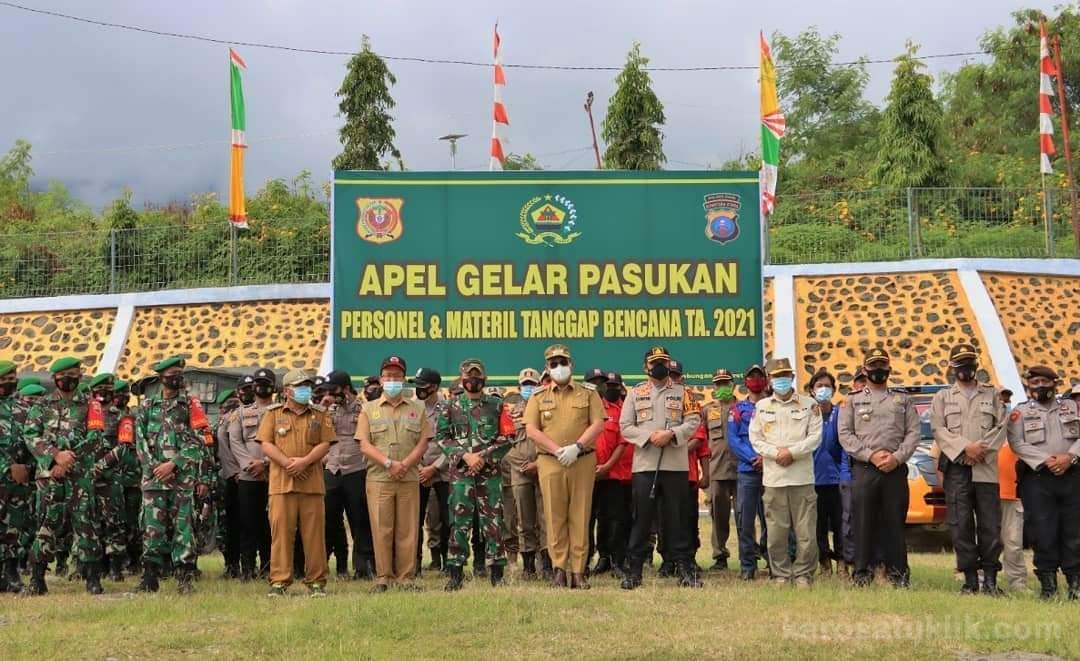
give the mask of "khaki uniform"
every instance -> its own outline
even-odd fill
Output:
[[[1007,435],[1010,445],[1019,459],[1036,471],[1051,455],[1065,453],[1080,456],[1080,412],[1076,403],[1071,400],[1065,399],[1045,406],[1033,401],[1029,401],[1016,407],[1008,420]]]
[[[811,398],[795,394],[785,401],[772,396],[759,401],[749,427],[749,439],[754,450],[763,457],[763,478],[766,527],[769,532],[768,552],[771,571],[774,578],[790,579],[803,577],[811,579],[818,564],[819,552],[816,539],[817,521],[817,495],[815,487],[813,452],[821,443],[823,421],[817,403]],[[785,467],[775,461],[781,448],[787,449],[794,461]],[[792,531],[796,541],[796,556],[793,563],[789,558],[788,540]]]
[[[270,583],[291,584],[293,574],[293,554],[296,532],[300,532],[305,564],[305,585],[325,584],[328,572],[325,545],[325,489],[323,472],[319,464],[309,466],[302,477],[296,478],[289,475],[283,467],[271,462],[269,473],[269,515],[271,534],[271,554]],[[309,406],[299,414],[280,403],[268,407],[259,425],[257,436],[260,442],[276,446],[286,457],[305,457],[318,445],[335,443],[333,424],[326,412],[319,407]]]
[[[375,551],[376,582],[385,585],[392,581],[409,581],[415,576],[419,526],[419,482],[417,466],[412,466],[401,480],[394,479],[383,465],[369,465],[366,489]],[[395,461],[403,461],[417,446],[430,440],[434,435],[422,402],[402,399],[392,404],[384,395],[364,405],[357,422],[356,440],[369,442],[388,458]]]
[[[232,414],[229,420],[228,429],[229,446],[240,468],[239,477],[240,481],[256,481],[267,482],[268,474],[264,472],[262,478],[256,478],[245,470],[252,461],[261,462],[266,459],[257,437],[261,419],[270,406],[256,402],[248,405],[243,405]]]
[[[510,480],[516,508],[516,520],[520,551],[526,553],[546,550],[547,546],[543,500],[536,473],[526,473],[522,470],[526,464],[536,462],[538,455],[535,443],[526,436],[524,415],[526,407],[526,401],[510,403],[509,414],[515,426],[516,441],[507,454],[506,461],[510,466]]]
[[[253,462],[267,463],[257,436],[260,422],[269,406],[257,402],[247,405],[243,405],[231,413],[227,425],[227,443],[238,466],[236,503],[238,548],[242,574],[251,577],[263,572],[269,571],[271,536],[268,520],[268,472],[264,471],[261,477],[256,477],[245,469]]]
[[[712,523],[712,556],[717,563],[725,564],[729,554],[727,547],[730,532],[730,522],[732,509],[735,502],[737,487],[737,458],[728,445],[727,433],[729,412],[735,401],[723,402],[713,400],[701,408],[702,424],[711,455],[709,466],[709,506]]]
[[[541,451],[537,460],[539,484],[543,494],[545,523],[548,539],[548,549],[553,568],[576,574],[583,574],[586,567],[588,547],[588,527],[590,518],[596,462],[595,451],[589,451],[582,455],[569,467],[563,467],[554,456]],[[536,427],[557,444],[564,447],[574,444],[589,427],[604,420],[605,416],[603,405],[593,385],[571,382],[562,386],[554,385],[538,388],[527,402],[524,416],[526,424]]]
[[[1004,405],[999,401],[996,390],[991,386],[979,383],[972,397],[968,397],[958,385],[936,392],[931,405],[931,421],[935,442],[943,455],[953,462],[961,458],[968,443],[978,442],[990,450],[983,461],[971,467],[971,478],[973,482],[998,484],[998,470],[997,451],[1005,440],[1005,424]]]

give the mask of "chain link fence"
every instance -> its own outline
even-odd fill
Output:
[[[1041,190],[986,188],[909,189],[779,195],[776,211],[769,220],[766,261],[772,265],[965,257],[1077,257],[1070,219],[1074,210],[1080,213],[1075,195],[1057,188],[1048,194],[1053,222],[1045,224],[1044,196]],[[271,219],[252,224],[252,229],[234,232],[226,223],[151,226],[124,230],[94,229],[80,232],[0,235],[0,298],[115,293],[198,287],[284,283],[329,282],[329,224],[309,219]]]

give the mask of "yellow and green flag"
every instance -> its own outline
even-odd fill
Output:
[[[762,153],[761,185],[762,195],[762,214],[767,217],[774,210],[776,200],[775,196],[778,174],[780,139],[785,135],[786,121],[779,104],[777,89],[777,77],[769,44],[761,31],[760,36],[761,57],[760,62],[760,86]]]
[[[246,148],[246,118],[242,84],[241,71],[246,69],[246,65],[237,52],[229,48],[230,74],[231,136],[231,152],[229,198],[229,218],[233,226],[243,229],[248,228],[243,179],[244,175],[244,156]]]

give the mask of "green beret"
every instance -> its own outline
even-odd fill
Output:
[[[40,396],[45,394],[46,392],[45,388],[36,383],[30,383],[19,389],[19,394],[24,397]]]
[[[29,376],[31,377],[24,377],[18,380],[16,388],[20,391],[25,387],[31,385],[41,385],[39,379],[36,377]]]
[[[186,362],[184,358],[179,356],[172,356],[174,357],[167,358],[161,361],[154,366],[153,370],[159,374],[168,369],[175,366],[178,366],[182,368],[186,367]]]
[[[118,378],[114,380],[114,390],[119,391],[124,390],[129,388],[130,384],[129,382]]]
[[[89,387],[93,388],[106,382],[107,381],[115,381],[115,378],[113,374],[108,372],[104,372],[94,376],[89,383]]]
[[[16,370],[16,363],[9,361],[0,361],[0,376],[5,376],[12,373]]]
[[[216,401],[218,405],[222,404],[227,400],[235,395],[235,389],[227,389],[220,393]]]
[[[50,368],[50,372],[54,374],[61,371],[75,367],[80,367],[82,363],[80,359],[69,356],[67,357],[59,358],[53,362]]]

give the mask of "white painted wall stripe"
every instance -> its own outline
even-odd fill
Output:
[[[267,300],[330,299],[330,283],[314,283],[310,284],[286,284],[171,290],[119,294],[81,295],[41,298],[11,299],[0,300],[0,313],[12,313],[119,308],[124,306],[139,307],[256,301]]]
[[[1005,330],[998,313],[978,271],[964,269],[958,271],[958,277],[986,343],[987,352],[1000,382],[994,385],[1005,386],[1014,392],[1013,402],[1018,402],[1026,399],[1019,371],[1016,365]]]
[[[774,357],[784,357],[789,359],[796,368],[796,374],[802,374],[803,370],[796,363],[796,348],[794,278],[789,274],[774,276],[773,283],[774,300],[773,307]]]
[[[99,363],[99,372],[115,372],[133,321],[135,306],[131,305],[125,305],[117,308],[114,323]]]

